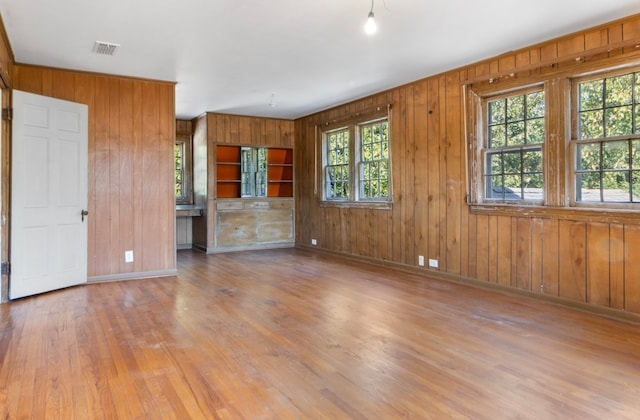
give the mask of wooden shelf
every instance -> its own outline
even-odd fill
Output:
[[[241,185],[240,181],[219,181],[217,184],[217,198],[239,198],[241,194]]]
[[[286,182],[269,182],[267,189],[268,197],[273,197],[284,198],[293,197],[293,181],[288,181]]]
[[[267,163],[270,165],[293,165],[293,149],[277,148],[269,148],[268,150]]]
[[[267,176],[268,182],[267,193],[268,197],[293,197],[293,149],[279,148],[269,148],[267,155]]]
[[[217,154],[217,163],[235,163],[239,165],[241,161],[241,148],[238,146],[222,146],[218,145],[216,150]]]

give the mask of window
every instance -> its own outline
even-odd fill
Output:
[[[575,202],[608,203],[640,203],[640,72],[622,74],[612,74],[602,77],[576,80],[576,104],[577,115],[572,145],[575,149],[574,175],[575,183]]]
[[[241,147],[241,197],[267,197],[267,148]]]
[[[327,148],[327,163],[325,171],[326,189],[325,188],[327,200],[348,200],[350,195],[350,129],[342,129],[327,134],[326,140]]]
[[[174,149],[175,175],[175,195],[177,204],[192,204],[191,169],[191,153],[190,140],[187,136],[186,138],[180,138],[175,142]]]
[[[387,121],[375,122],[360,126],[360,165],[359,175],[360,195],[360,199],[385,200],[389,198],[389,150],[388,127]]]
[[[374,120],[338,128],[324,133],[324,200],[332,202],[389,202],[391,197],[390,140],[388,118]]]
[[[542,202],[544,198],[543,157],[543,147],[545,140],[545,95],[543,90],[537,90],[486,100],[483,112],[486,117],[486,125],[485,144],[481,152],[484,165],[484,199],[504,201],[527,201]]]

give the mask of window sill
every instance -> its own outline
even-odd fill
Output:
[[[320,207],[331,208],[357,208],[377,210],[393,210],[393,202],[357,201],[324,201],[320,201]]]
[[[640,213],[639,209],[620,209],[584,207],[555,207],[524,205],[502,204],[489,203],[491,204],[469,204],[470,214],[536,218],[566,220],[574,221],[640,225]]]
[[[176,217],[195,217],[203,215],[203,210],[201,207],[193,205],[176,205]]]

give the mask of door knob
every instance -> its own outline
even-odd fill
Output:
[[[86,216],[90,213],[86,210],[84,208],[81,212],[81,219],[83,223],[84,221],[85,216]]]

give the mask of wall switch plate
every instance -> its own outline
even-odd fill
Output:
[[[424,265],[424,257],[423,255],[419,255],[418,258],[418,266],[423,267]]]
[[[133,251],[131,250],[127,251],[125,251],[125,262],[128,263],[133,262],[134,260],[134,258]]]
[[[438,260],[436,259],[429,259],[429,267],[434,268],[438,268]]]
[[[315,239],[311,239],[311,244],[312,246],[316,246],[317,244],[317,240]]]

